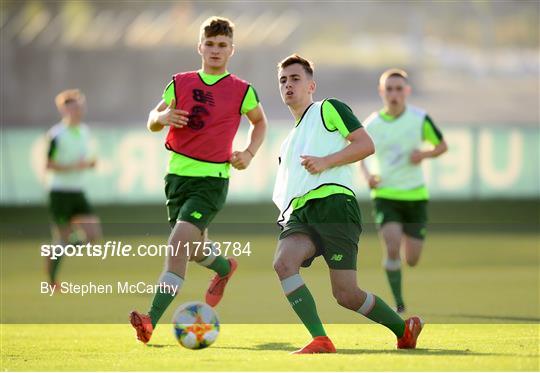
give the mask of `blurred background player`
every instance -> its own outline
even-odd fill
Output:
[[[227,71],[227,62],[234,52],[232,22],[225,18],[211,17],[202,24],[198,51],[202,58],[202,70],[176,74],[166,88],[161,101],[149,114],[148,129],[153,132],[169,127],[165,146],[171,153],[165,182],[168,216],[172,229],[168,242],[175,247],[183,247],[178,253],[167,258],[159,283],[171,285],[179,288],[183,285],[188,259],[216,272],[206,295],[206,303],[215,307],[221,299],[227,282],[237,268],[237,262],[232,258],[228,259],[214,254],[204,254],[202,249],[196,254],[187,251],[183,245],[207,240],[207,227],[224,205],[228,190],[230,165],[239,170],[247,168],[263,141],[267,124],[266,118],[255,91],[250,84]],[[144,343],[148,342],[158,321],[177,293],[163,291],[155,294],[148,316],[133,310],[130,316],[131,323],[137,332],[137,338]],[[232,143],[238,129],[242,115],[246,115],[252,125],[250,144],[242,151],[232,151]]]
[[[97,161],[90,151],[90,133],[88,127],[82,121],[84,117],[86,106],[85,96],[77,89],[69,89],[58,94],[55,99],[55,103],[63,119],[48,131],[49,145],[46,167],[52,174],[49,197],[50,203],[50,210],[53,221],[53,236],[56,243],[61,245],[93,242],[101,237],[101,228],[99,219],[95,214],[85,195],[85,175],[86,171],[95,167]],[[56,284],[58,271],[62,257],[47,260],[47,270],[50,284]]]
[[[357,286],[356,269],[358,242],[361,231],[361,217],[359,207],[353,192],[353,163],[373,154],[374,145],[349,106],[336,99],[313,102],[313,94],[316,88],[311,62],[297,55],[291,55],[278,64],[278,74],[281,97],[295,119],[295,126],[283,143],[280,152],[280,162],[276,179],[273,199],[280,210],[279,222],[283,229],[280,235],[274,262],[274,266],[285,294],[293,309],[314,338],[309,344],[294,353],[299,354],[337,352],[327,335],[317,312],[315,301],[299,273],[300,267],[309,267],[316,257],[322,255],[329,268],[333,295],[339,304],[389,328],[398,338],[398,348],[415,348],[417,338],[422,328],[422,321],[416,316],[405,321],[382,300],[375,295],[362,290]]]
[[[418,263],[426,234],[428,190],[425,184],[421,163],[424,159],[437,157],[447,151],[447,146],[440,131],[424,110],[409,105],[405,102],[411,91],[406,71],[398,69],[389,69],[382,74],[379,81],[379,92],[384,104],[383,109],[373,113],[365,120],[364,124],[375,145],[375,154],[361,163],[363,172],[371,190],[371,196],[374,202],[375,221],[378,225],[381,239],[386,248],[386,256],[384,266],[391,289],[395,299],[397,312],[406,311],[402,295],[402,281],[400,248],[403,249],[406,261],[409,266],[414,266]],[[424,141],[432,145],[431,150],[420,150]]]

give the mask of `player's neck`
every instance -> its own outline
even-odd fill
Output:
[[[201,71],[206,74],[213,75],[222,75],[226,73],[228,71],[227,70],[226,66],[219,67],[215,68],[216,67],[211,67],[203,65]]]
[[[80,125],[80,120],[75,120],[74,118],[64,117],[62,120],[63,123],[70,127],[74,127]]]
[[[310,100],[306,102],[295,106],[289,106],[289,109],[294,117],[295,118],[295,122],[298,123],[301,119],[308,108],[313,102],[314,101]]]
[[[395,118],[399,117],[405,110],[406,106],[404,104],[403,106],[397,107],[391,107],[385,106],[384,111],[387,114]]]

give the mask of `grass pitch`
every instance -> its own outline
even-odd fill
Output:
[[[240,267],[217,310],[222,324],[221,333],[215,345],[205,350],[192,351],[181,348],[174,339],[169,321],[175,308],[183,302],[202,299],[211,274],[199,266],[190,266],[185,286],[158,326],[149,347],[135,341],[133,331],[126,321],[130,309],[146,310],[151,300],[151,295],[63,295],[48,297],[39,293],[39,283],[44,280],[43,260],[39,255],[39,245],[48,242],[34,239],[3,240],[1,247],[2,291],[1,370],[50,370],[71,371],[108,370],[253,371],[466,371],[539,370],[539,240],[537,234],[455,233],[431,233],[421,263],[416,269],[404,268],[404,292],[409,311],[423,317],[427,323],[415,351],[398,351],[392,334],[383,327],[338,306],[332,298],[326,267],[320,258],[302,275],[317,301],[319,313],[338,350],[338,354],[321,356],[292,356],[288,353],[305,344],[310,338],[288,305],[271,265],[276,238],[270,235],[214,236],[215,240],[233,239],[252,243],[252,256],[239,258]],[[163,259],[132,257],[101,261],[94,258],[68,258],[62,265],[60,280],[77,282],[146,281],[153,284],[161,269]],[[381,265],[381,250],[375,235],[368,234],[361,237],[358,265],[360,286],[377,294],[392,304],[390,294]],[[153,243],[162,242],[163,237],[147,236],[129,236],[106,239]]]
[[[306,333],[299,325],[236,325],[223,325],[221,334],[214,345],[204,350],[193,351],[182,348],[174,341],[171,325],[162,325],[148,346],[134,342],[132,329],[127,325],[3,325],[2,370],[107,371],[144,371],[148,370],[211,371],[444,371],[534,371],[539,369],[538,345],[539,341],[539,325],[426,325],[416,350],[396,350],[394,337],[382,327],[377,325],[329,325],[327,329],[338,349],[338,354],[313,356],[288,354],[308,340]]]

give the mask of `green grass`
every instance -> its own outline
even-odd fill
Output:
[[[430,234],[421,261],[416,268],[404,268],[404,295],[409,309],[420,315],[429,323],[493,323],[536,322],[540,321],[538,271],[539,265],[538,236],[533,234]],[[88,295],[84,297],[68,294],[52,297],[40,294],[40,282],[46,280],[43,270],[44,259],[39,256],[39,246],[48,241],[30,240],[2,241],[1,256],[2,323],[124,323],[128,313],[132,308],[147,309],[151,295],[131,294]],[[252,255],[239,257],[240,267],[223,303],[217,309],[225,323],[297,323],[296,315],[291,312],[272,267],[276,238],[272,236],[246,235],[239,236],[215,235],[214,240],[234,240],[251,243]],[[163,266],[163,257],[117,257],[104,260],[97,258],[66,258],[61,265],[60,279],[66,281],[112,283],[123,281],[155,283]],[[328,323],[353,323],[364,322],[357,315],[337,306],[331,294],[328,271],[323,260],[319,258],[310,268],[302,271],[302,275],[315,297],[322,319]],[[376,235],[367,234],[361,238],[358,265],[358,282],[361,287],[377,294],[391,303],[391,295],[381,265],[381,251]],[[192,264],[176,304],[202,299],[211,275],[210,271]],[[162,237],[144,236],[115,237],[111,239],[134,245],[142,243],[162,243]],[[173,311],[172,307],[163,317],[169,321]]]
[[[539,325],[457,325],[427,325],[416,350],[407,351],[395,349],[395,341],[389,332],[376,325],[329,325],[328,329],[338,349],[337,355],[304,356],[292,355],[288,353],[306,342],[308,336],[299,325],[223,325],[221,334],[213,347],[204,350],[194,351],[181,348],[172,337],[172,329],[169,324],[157,331],[150,345],[146,346],[134,341],[131,328],[126,325],[3,325],[2,370],[79,371],[83,370],[114,371],[176,370],[183,371],[416,371],[439,371],[443,370],[462,371],[533,371],[539,369],[538,345]]]
[[[223,301],[217,308],[223,327],[217,344],[204,351],[191,351],[180,348],[175,342],[170,325],[159,326],[149,348],[135,342],[133,332],[127,322],[127,314],[132,309],[147,310],[151,295],[92,295],[84,297],[66,294],[50,297],[39,294],[39,283],[44,280],[43,259],[39,255],[39,246],[48,241],[33,239],[1,240],[1,352],[2,370],[192,370],[212,371],[275,370],[283,371],[352,370],[539,370],[539,236],[533,233],[514,234],[492,233],[431,233],[425,251],[418,267],[404,269],[405,299],[409,310],[423,317],[427,323],[416,351],[395,351],[395,338],[386,329],[338,306],[332,298],[327,269],[320,259],[301,273],[317,301],[319,313],[340,353],[333,356],[289,356],[288,352],[305,344],[309,338],[288,305],[271,265],[276,242],[275,235],[214,235],[212,239],[251,242],[252,255],[239,258],[240,267]],[[128,257],[103,260],[95,258],[67,258],[61,270],[61,281],[110,283],[118,280],[155,282],[162,268],[163,258]],[[381,251],[376,235],[362,235],[360,244],[358,280],[360,286],[377,294],[392,304],[390,293],[381,266]],[[183,302],[202,299],[210,276],[206,269],[190,265],[184,287],[162,320],[169,321],[175,308]],[[106,238],[133,244],[162,242],[163,236],[133,236]]]

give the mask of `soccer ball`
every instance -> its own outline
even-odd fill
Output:
[[[213,308],[204,303],[198,302],[190,302],[182,305],[177,309],[173,317],[174,331],[177,341],[184,347],[190,349],[202,349],[207,347],[214,343],[218,336],[220,327],[217,315]]]

